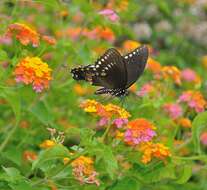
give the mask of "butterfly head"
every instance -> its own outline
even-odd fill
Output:
[[[81,67],[77,68],[75,68],[71,70],[71,73],[74,80],[84,80],[85,79],[84,74],[84,72],[83,72]]]

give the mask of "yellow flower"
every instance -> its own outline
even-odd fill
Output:
[[[42,142],[39,146],[44,149],[51,148],[56,145],[56,142],[52,140],[46,140]]]
[[[64,165],[65,165],[71,160],[67,157],[66,157],[62,159],[64,160],[63,161]]]
[[[124,109],[120,107],[113,104],[106,104],[108,105],[104,106],[105,110],[110,113],[113,114],[117,115],[119,119],[120,118],[129,118],[131,115]]]

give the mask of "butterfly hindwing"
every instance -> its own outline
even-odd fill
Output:
[[[126,88],[128,88],[134,83],[135,83],[140,76],[143,72],[147,62],[148,54],[148,50],[147,46],[143,45],[143,46],[137,48],[131,52],[127,54],[124,56],[123,57],[126,64],[127,72],[127,81]]]

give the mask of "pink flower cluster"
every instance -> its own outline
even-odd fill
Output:
[[[124,134],[125,142],[130,145],[137,145],[143,142],[147,142],[151,141],[154,136],[156,136],[156,132],[154,131],[155,127],[147,120],[142,118],[138,119],[136,119],[128,123],[128,128]]]
[[[172,119],[176,119],[180,117],[181,115],[182,117],[182,108],[179,104],[175,103],[168,103],[163,106],[164,110]]]
[[[97,13],[106,17],[106,18],[113,22],[115,22],[119,20],[119,16],[115,13],[116,12],[110,9],[105,9],[100,11]]]

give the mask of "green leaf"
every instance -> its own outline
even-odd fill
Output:
[[[113,179],[117,173],[118,169],[118,164],[116,159],[111,148],[101,143],[95,142],[97,143],[93,143],[93,145],[88,147],[88,152],[93,155],[97,157],[96,158],[97,165],[107,172],[107,173],[111,179]]]
[[[22,157],[22,152],[21,150],[16,148],[17,147],[11,147],[7,149],[6,148],[4,152],[2,152],[2,155],[6,158],[19,166],[21,165]]]
[[[109,189],[111,190],[138,190],[140,189],[140,185],[138,181],[135,179],[130,177],[126,177],[118,181],[116,185],[113,187]]]
[[[205,112],[198,114],[194,119],[192,125],[192,139],[195,147],[195,151],[200,154],[201,154],[200,139],[200,134],[202,130],[206,127],[207,127],[207,112]]]
[[[52,115],[47,108],[44,102],[42,101],[37,102],[35,105],[34,105],[31,107],[29,111],[35,116],[36,116],[39,121],[46,125],[52,124],[52,119],[53,119]]]
[[[21,181],[16,184],[9,184],[10,187],[14,190],[37,190],[37,189],[32,187],[29,183],[24,180]]]
[[[161,165],[157,167],[151,168],[153,169],[149,171],[144,173],[145,174],[140,174],[140,178],[141,176],[145,182],[146,181],[148,183],[153,183],[161,181],[167,179],[176,179],[175,170],[175,166],[172,164],[168,164],[165,166],[166,165]]]
[[[187,182],[191,176],[192,174],[192,167],[189,163],[189,165],[184,165],[182,169],[179,168],[179,175],[181,172],[181,174],[175,182],[179,184],[183,184]]]
[[[1,49],[0,52],[0,61],[4,61],[8,59],[8,56],[6,52],[5,51]]]
[[[23,176],[21,176],[20,171],[15,168],[11,167],[9,168],[3,167],[3,169],[5,172],[7,176],[6,181],[15,183],[16,182],[23,178]]]
[[[69,156],[69,152],[67,148],[60,144],[57,144],[57,145],[51,148],[49,148],[45,150],[44,150],[39,154],[38,159],[33,162],[32,169],[33,171],[36,168],[41,167],[39,166],[44,165],[44,163],[51,160],[62,159]]]
[[[11,106],[16,117],[16,121],[17,123],[20,119],[21,110],[21,106],[20,97],[17,89],[9,88],[4,87],[6,88],[4,88],[0,87],[1,93],[0,91],[0,96],[4,98],[10,105]]]

